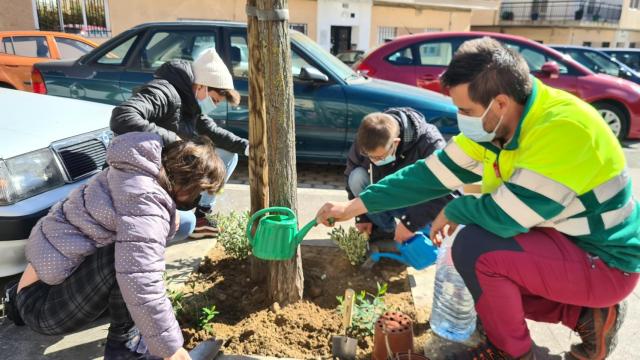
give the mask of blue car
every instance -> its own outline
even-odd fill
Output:
[[[246,24],[217,21],[199,21],[195,22],[174,22],[142,24],[124,32],[77,60],[36,64],[31,78],[36,88],[50,95],[82,99],[115,105],[125,100],[139,87],[152,79],[154,71],[165,62],[176,58],[194,60],[204,49],[215,47],[232,72],[235,86],[243,97],[239,106],[220,105],[210,116],[220,125],[241,136],[248,136],[248,53]],[[304,161],[343,163],[362,119],[366,114],[392,107],[412,107],[424,114],[427,121],[436,125],[446,137],[457,133],[456,109],[449,97],[434,92],[396,83],[369,78],[356,72],[301,33],[291,30],[291,58],[295,101],[296,143],[298,158]]]
[[[576,61],[580,63],[596,73],[602,73],[618,77],[640,84],[640,74],[638,72],[607,54],[602,51],[582,46],[558,45],[549,45],[554,49],[566,55],[568,55]]]

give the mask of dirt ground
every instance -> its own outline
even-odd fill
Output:
[[[250,266],[248,260],[242,261],[227,257],[220,248],[213,249],[198,270],[187,283],[184,290],[183,311],[178,318],[182,326],[187,348],[192,348],[200,342],[213,336],[224,341],[223,351],[227,354],[246,354],[307,359],[331,357],[331,339],[333,335],[343,335],[336,297],[344,294],[345,289],[352,288],[357,292],[364,290],[370,293],[376,293],[376,282],[387,283],[389,288],[384,298],[389,310],[401,311],[416,319],[405,266],[391,261],[382,261],[370,270],[362,270],[351,265],[338,248],[304,246],[302,250],[305,285],[304,301],[281,308],[267,300],[265,283],[253,283],[249,277]],[[220,312],[213,321],[211,331],[200,330],[197,324],[197,315],[202,306],[216,305],[216,310]],[[373,349],[372,336],[359,340],[358,359],[368,359]],[[420,349],[419,344],[425,339],[426,324],[413,324],[416,338],[416,350]]]

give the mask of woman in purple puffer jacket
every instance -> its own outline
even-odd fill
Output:
[[[67,199],[57,204],[35,226],[28,241],[26,253],[29,264],[18,285],[15,305],[23,321],[34,331],[45,334],[58,335],[75,331],[99,317],[107,309],[111,319],[104,359],[190,359],[183,347],[183,339],[163,282],[165,245],[175,235],[179,222],[176,205],[192,203],[202,191],[217,193],[225,180],[225,169],[210,140],[202,138],[172,143],[164,147],[160,135],[148,133],[128,133],[115,138],[107,152],[108,168],[71,193]]]

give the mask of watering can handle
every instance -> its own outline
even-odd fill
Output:
[[[254,238],[252,232],[254,224],[257,219],[265,214],[273,212],[280,212],[285,213],[290,216],[295,217],[295,213],[290,209],[286,207],[270,207],[268,208],[262,209],[254,213],[249,220],[247,224],[246,234],[250,244],[253,246]]]

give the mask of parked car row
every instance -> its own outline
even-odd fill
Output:
[[[154,71],[163,63],[172,59],[194,60],[203,49],[214,47],[232,72],[235,86],[243,97],[239,106],[220,105],[210,115],[219,124],[241,136],[248,136],[248,60],[246,24],[214,21],[187,22],[150,23],[137,26],[117,36],[78,60],[35,64],[32,78],[36,91],[52,95],[94,101],[115,105],[128,98],[136,88],[152,79]],[[429,122],[436,124],[443,132],[451,135],[457,133],[456,109],[449,98],[440,94],[410,86],[366,77],[357,73],[303,34],[296,31],[291,31],[291,59],[294,82],[297,154],[301,161],[335,162],[343,163],[361,120],[368,113],[396,106],[411,106],[422,112]]]
[[[446,69],[454,53],[462,43],[468,40],[486,36],[494,38],[521,54],[528,64],[532,74],[551,86],[570,92],[590,103],[598,110],[616,135],[620,138],[640,138],[640,86],[630,81],[604,74],[598,74],[573,59],[549,47],[522,37],[497,33],[473,32],[443,32],[439,33],[426,33],[404,36],[396,39],[379,47],[370,53],[362,60],[354,65],[357,70],[368,76],[398,82],[439,92],[443,91],[439,82],[439,77]]]

